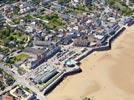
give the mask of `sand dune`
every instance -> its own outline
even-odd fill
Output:
[[[81,100],[85,97],[89,97],[94,100],[134,100],[134,26],[133,26],[131,27],[130,27],[114,41],[112,45],[112,49],[109,51],[100,52],[96,52],[92,54],[83,60],[82,63],[81,67],[82,69],[82,73],[77,74],[66,78],[63,82],[58,85],[54,91],[47,96],[48,100]]]

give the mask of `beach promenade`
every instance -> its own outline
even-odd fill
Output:
[[[85,97],[89,97],[94,100],[134,100],[134,85],[133,87],[134,81],[134,77],[133,79],[134,73],[134,55],[133,50],[134,52],[134,45],[133,47],[134,41],[134,33],[133,35],[134,30],[134,26],[132,26],[128,28],[112,43],[112,49],[108,51],[105,51],[95,52],[90,55],[81,61],[81,65],[82,73],[77,74],[70,77],[68,77],[56,87],[52,93],[47,96],[48,100],[81,100]]]

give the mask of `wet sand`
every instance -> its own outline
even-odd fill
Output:
[[[47,96],[48,100],[81,100],[85,97],[89,97],[93,100],[134,100],[134,26],[127,28],[112,44],[112,49],[108,51],[99,52],[95,52],[84,59],[82,61],[82,66],[81,64],[82,71],[81,73],[71,76],[68,77],[62,82]]]

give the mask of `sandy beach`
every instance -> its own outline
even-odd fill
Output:
[[[134,51],[134,26],[132,26],[128,28],[112,43],[112,49],[108,51],[99,52],[95,52],[87,57],[81,61],[81,66],[82,72],[68,77],[62,82],[47,96],[48,100],[81,100],[85,97],[89,97],[93,100],[134,100]]]

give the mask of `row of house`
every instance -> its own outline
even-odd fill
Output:
[[[96,38],[92,35],[86,35],[82,36],[78,38],[75,40],[74,41],[74,46],[85,47],[92,47],[96,45],[99,45],[100,42],[99,39]]]
[[[12,96],[18,100],[36,100],[36,95],[35,94],[31,92],[31,93],[25,89],[21,86],[17,86],[11,90],[10,93]],[[28,89],[28,88],[27,87],[27,89]]]
[[[19,5],[20,10],[20,14],[22,14],[26,13],[30,11],[35,11],[37,9],[32,5],[29,4],[31,3],[24,2]]]
[[[51,43],[49,44],[48,42],[38,41],[39,42],[34,42],[34,46],[35,45],[37,46],[27,48],[23,51],[26,52],[36,56],[36,57],[34,60],[33,58],[28,60],[28,62],[29,62],[32,69],[36,68],[37,66],[46,61],[52,57],[58,52],[62,49],[58,46]]]
[[[48,68],[47,66],[45,70],[44,68],[44,72],[42,69],[43,73],[39,73],[34,76],[33,81],[36,85],[37,84],[45,83],[57,74],[58,74],[58,72],[56,68],[52,66],[48,66]]]

